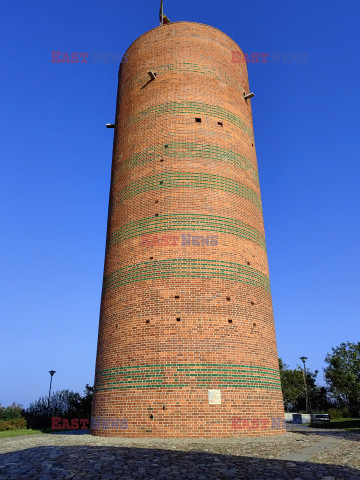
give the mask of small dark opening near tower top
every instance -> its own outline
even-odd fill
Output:
[[[197,117],[195,118],[195,122],[200,123],[201,123],[201,118]]]
[[[159,184],[162,185],[163,185],[163,181],[160,181]]]
[[[251,305],[254,305],[254,303],[255,302],[251,301]]]
[[[154,216],[157,217],[160,215],[157,213],[156,212]]]
[[[254,323],[253,322],[253,326],[256,326],[258,324]]]
[[[176,320],[177,321],[179,322],[181,320],[180,317],[177,317]]]
[[[165,148],[168,148],[168,145],[165,145]]]
[[[154,417],[151,413],[150,418],[151,419],[155,418]]]
[[[232,324],[230,323],[232,323],[234,322],[230,319],[229,318],[228,323]]]
[[[153,260],[154,257],[150,257],[150,260]]]
[[[219,126],[223,127],[223,123],[221,122],[217,122]]]
[[[250,262],[248,261],[247,260],[247,265],[251,266],[250,265]]]
[[[156,204],[160,201],[157,200],[155,200],[155,204]]]
[[[163,410],[165,410],[165,404],[163,407]]]
[[[230,301],[230,297],[226,297],[226,300],[229,301]]]
[[[146,320],[146,324],[149,324],[150,322],[150,320]]]
[[[181,296],[177,295],[176,294],[175,299],[179,299],[180,297]]]

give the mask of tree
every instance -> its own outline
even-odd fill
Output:
[[[48,424],[50,417],[73,418],[83,418],[90,419],[93,387],[86,385],[83,396],[76,392],[65,390],[58,391],[52,394],[50,400],[50,406],[48,410],[48,397],[41,397],[30,405],[25,414],[28,424],[32,428],[41,428]]]
[[[290,369],[280,358],[279,361],[280,376],[283,396],[284,403],[284,407],[286,411],[290,411],[296,402],[299,397],[304,393],[304,383],[302,370],[298,368],[294,370]]]
[[[1,407],[1,404],[0,407],[0,420],[11,420],[16,419],[21,417],[23,413],[23,409],[22,405],[17,404],[14,402],[11,406],[5,407]]]
[[[284,407],[286,411],[302,412],[306,410],[306,394],[303,369],[300,366],[295,369],[291,369],[279,358],[279,365],[281,382],[284,402]],[[311,407],[313,412],[318,411],[318,412],[325,411],[332,405],[329,402],[326,388],[317,386],[316,382],[318,371],[316,370],[313,372],[307,369],[306,380]]]
[[[73,399],[70,403],[71,409],[76,412],[76,416],[80,418],[91,418],[91,408],[94,388],[86,384],[83,396],[79,396]]]
[[[356,343],[346,342],[348,343],[341,343],[337,348],[332,348],[332,353],[327,354],[325,361],[328,365],[324,370],[326,380],[329,390],[340,406],[348,406],[354,416],[358,416],[360,412],[360,342]]]

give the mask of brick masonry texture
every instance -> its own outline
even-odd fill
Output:
[[[283,410],[260,193],[252,123],[251,102],[243,97],[249,90],[246,63],[232,63],[232,52],[241,50],[226,34],[210,26],[188,22],[177,22],[155,28],[139,37],[128,49],[120,66],[104,274],[95,380],[92,433],[100,436],[155,437],[228,437],[260,435],[276,435],[284,433]],[[220,390],[221,403],[210,403],[209,390]],[[157,74],[153,81],[147,73],[151,70]]]

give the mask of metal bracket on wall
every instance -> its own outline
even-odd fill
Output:
[[[155,79],[156,77],[156,73],[155,73],[152,71],[148,71],[148,75],[150,76],[151,81]]]
[[[244,93],[244,98],[245,100],[250,99],[256,95],[252,92],[251,92],[247,94]]]
[[[115,124],[106,124],[106,128],[115,128]]]

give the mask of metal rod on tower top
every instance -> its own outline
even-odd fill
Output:
[[[160,9],[160,25],[163,25],[163,0],[161,0]]]

